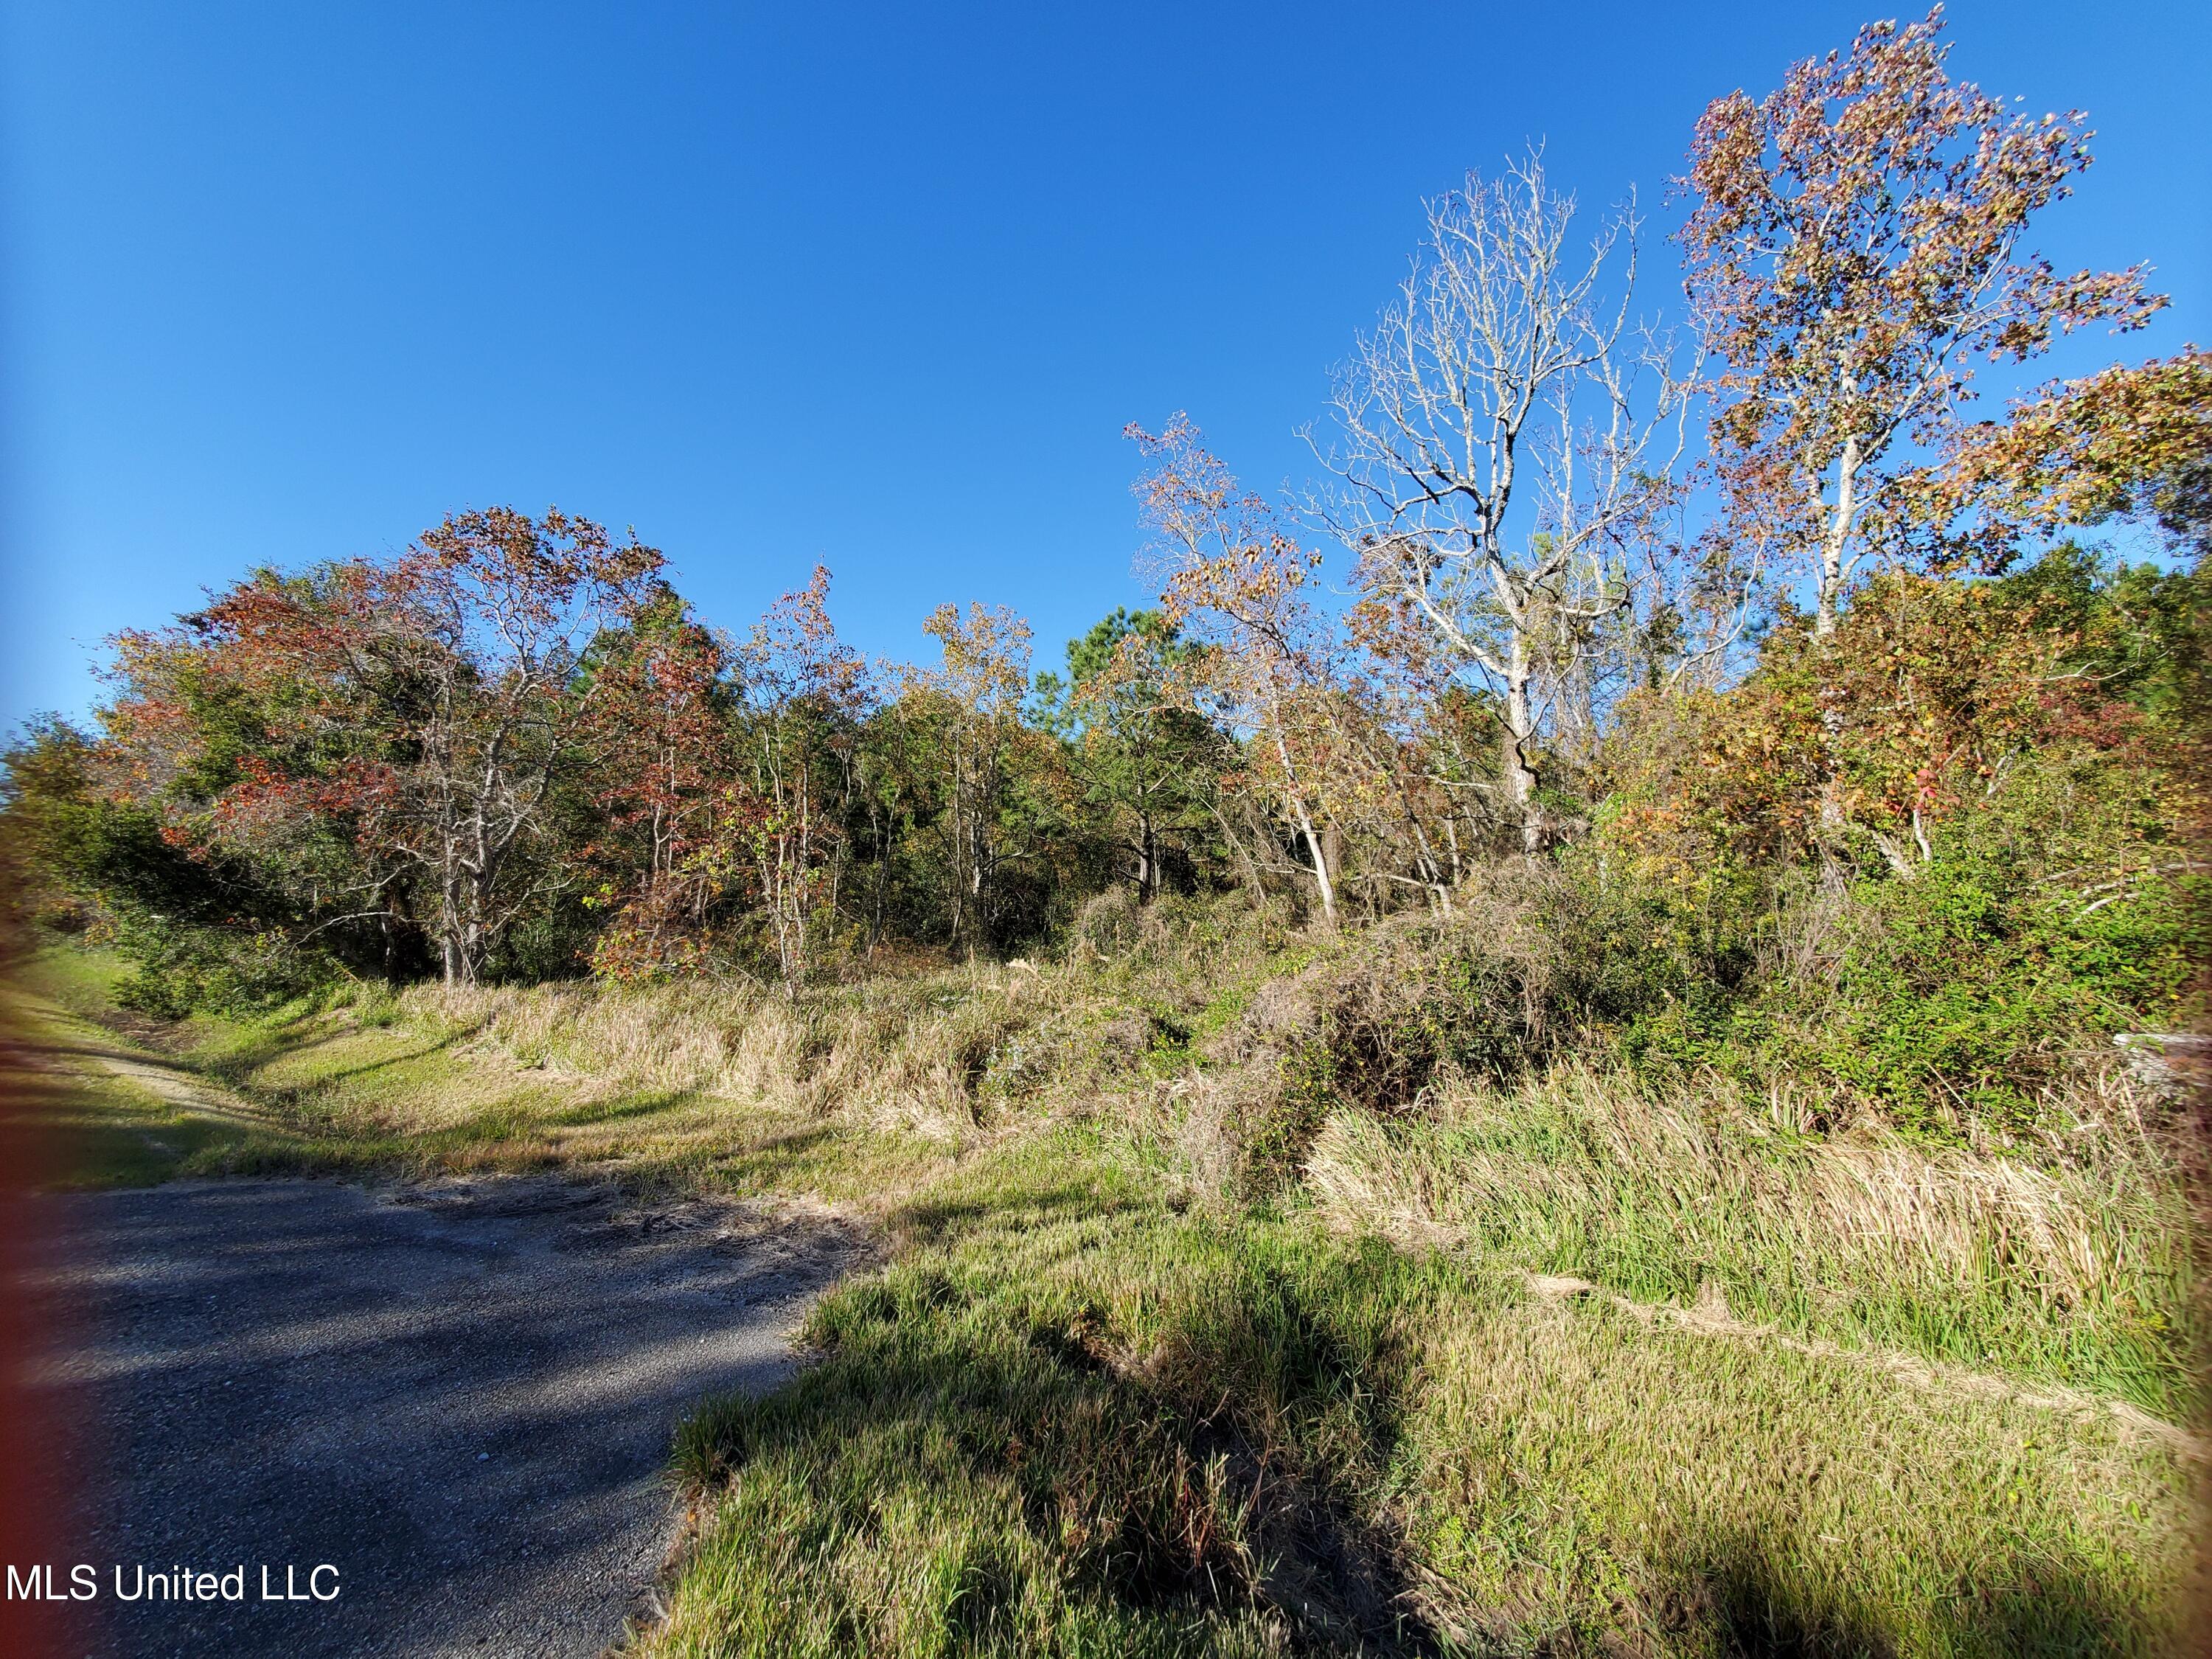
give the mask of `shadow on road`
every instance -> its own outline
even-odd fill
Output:
[[[508,1176],[376,1193],[308,1181],[201,1182],[13,1201],[46,1241],[30,1294],[58,1335],[36,1385],[82,1428],[68,1474],[86,1497],[82,1523],[58,1523],[45,1559],[98,1567],[99,1598],[70,1609],[80,1653],[596,1655],[648,1595],[672,1535],[664,1468],[672,1424],[704,1393],[769,1388],[793,1367],[786,1333],[850,1257],[854,1241],[832,1222],[772,1228],[726,1206],[627,1211],[612,1190]],[[114,1565],[131,1588],[137,1571],[246,1571],[249,1601],[118,1601]],[[341,1594],[331,1602],[260,1601],[258,1571],[327,1565],[337,1567]]]

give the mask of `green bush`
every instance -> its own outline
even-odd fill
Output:
[[[2170,1014],[2185,975],[2185,896],[2175,882],[2153,876],[2093,911],[2075,889],[2046,886],[2015,860],[1972,849],[1937,857],[1910,879],[1863,883],[1855,895],[1856,915],[1832,997],[1806,1009],[1809,1055],[1827,1073],[1881,1098],[1903,1125],[1929,1130],[1965,1116],[2015,1131],[2033,1126],[2040,1095],[2057,1087],[2117,1031],[2162,1023]]]

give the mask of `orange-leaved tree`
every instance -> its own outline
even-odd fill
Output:
[[[1844,610],[1830,646],[1795,617],[1770,638],[1756,671],[1731,690],[1650,698],[1634,708],[1613,750],[1616,794],[1607,839],[1632,856],[1641,876],[1683,887],[1720,862],[1784,863],[1822,839],[1832,814],[1901,877],[1911,878],[1935,856],[1934,839],[1946,823],[1997,801],[2022,767],[2149,776],[2142,714],[2114,690],[2134,640],[2117,606],[2071,605],[2039,567],[2005,582],[1960,582],[1899,571],[1875,579]],[[2091,773],[2075,771],[2072,789],[2087,791]]]
[[[752,815],[750,802],[730,788],[741,764],[731,652],[725,641],[695,619],[672,592],[642,609],[625,627],[603,633],[586,660],[591,690],[584,732],[591,752],[590,792],[597,818],[580,859],[605,871],[600,884],[585,903],[614,909],[591,947],[593,970],[603,977],[623,980],[698,970],[708,964],[715,910],[737,883],[728,851]]]
[[[1334,921],[1338,907],[1336,870],[1326,843],[1331,775],[1341,769],[1345,757],[1330,695],[1340,649],[1334,633],[1302,591],[1320,558],[1300,546],[1271,505],[1243,489],[1180,411],[1156,434],[1133,424],[1125,432],[1158,467],[1135,484],[1159,570],[1162,612],[1170,624],[1207,647],[1203,667],[1215,714],[1244,744],[1253,778],[1294,827],[1326,921]]]
[[[2021,245],[2036,214],[2064,197],[2091,159],[2081,112],[2032,118],[1948,74],[1940,6],[1918,22],[1869,24],[1847,52],[1796,64],[1779,89],[1760,100],[1740,91],[1711,101],[1698,121],[1684,181],[1692,208],[1681,233],[1692,307],[1721,362],[1711,441],[1733,531],[1802,564],[1812,580],[1815,635],[1834,633],[1846,587],[1869,556],[1881,550],[1957,556],[1956,526],[1916,483],[1957,432],[1978,357],[2025,362],[2046,350],[2056,335],[2098,320],[2132,329],[2164,302],[2143,290],[2143,268],[2063,274]],[[2000,562],[2011,546],[2004,525],[1985,526],[1981,554]]]

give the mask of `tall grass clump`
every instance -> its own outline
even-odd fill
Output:
[[[1930,1146],[1869,1122],[1849,1133],[1814,1133],[1814,1113],[1782,1094],[1757,1098],[1723,1079],[1668,1090],[1576,1063],[1509,1087],[1472,1083],[1439,1091],[1419,1115],[1337,1112],[1317,1132],[1304,1170],[1316,1205],[1337,1224],[1414,1242],[1443,1239],[1481,1258],[1534,1274],[1580,1277],[1637,1301],[1684,1302],[1717,1291],[1738,1314],[1808,1335],[1899,1348],[1934,1360],[2053,1380],[2182,1419],[2192,1414],[2190,1218],[2175,1142],[2123,1080],[2081,1095],[2075,1131],[2039,1160],[2021,1150]]]
[[[571,981],[526,986],[414,986],[377,1010],[377,1018],[452,1037],[470,1055],[594,1088],[683,1093],[957,1139],[1041,1118],[1060,1103],[1086,1103],[1101,1092],[1171,1075],[1190,1063],[1193,1043],[1237,1018],[1270,972],[1301,949],[1284,915],[1231,897],[1134,905],[1109,897],[1087,907],[1060,952],[1002,963],[900,962],[876,972],[808,984],[795,995],[740,975],[625,983]]]

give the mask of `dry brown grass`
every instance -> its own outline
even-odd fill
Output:
[[[734,980],[623,988],[574,985],[486,988],[415,988],[398,999],[399,1016],[414,1025],[467,1032],[466,1052],[606,1090],[686,1092],[799,1114],[837,1114],[954,1137],[982,1123],[992,1070],[1007,1043],[1065,1003],[1041,993],[1035,972],[1001,966],[978,966],[825,988],[793,1002],[778,991]]]
[[[1734,1227],[1748,1223],[1790,1254],[1807,1260],[1864,1257],[1917,1273],[1972,1283],[1999,1260],[2054,1300],[2069,1304],[2111,1289],[2132,1254],[2113,1213],[2173,1174],[2172,1161],[2133,1110],[2113,1111],[2097,1165],[2081,1170],[2033,1166],[2016,1155],[1913,1144],[1869,1127],[1850,1139],[1817,1139],[1796,1133],[1788,1109],[1750,1104],[1728,1083],[1671,1095],[1570,1065],[1511,1091],[1463,1087],[1440,1092],[1418,1125],[1358,1113],[1333,1115],[1318,1136],[1305,1171],[1322,1209],[1348,1225],[1431,1236],[1441,1231],[1478,1243],[1502,1232],[1498,1219],[1540,1209],[1594,1217],[1613,1206],[1629,1180],[1684,1226],[1703,1231],[1716,1210]],[[1540,1127],[1553,1155],[1531,1157],[1530,1129]],[[2111,1090],[2123,1108],[2134,1105],[2122,1085]]]

